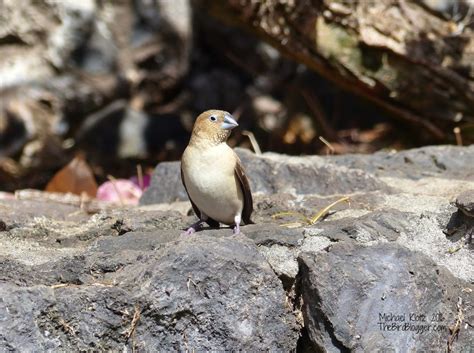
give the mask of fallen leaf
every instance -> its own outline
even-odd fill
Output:
[[[91,197],[96,197],[98,187],[91,169],[85,160],[83,155],[77,155],[72,161],[54,175],[46,187],[46,191],[51,192],[70,193],[78,195],[86,194]]]

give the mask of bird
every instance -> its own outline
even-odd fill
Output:
[[[232,131],[238,124],[229,112],[218,110],[209,110],[200,114],[195,121],[190,139],[181,159],[181,179],[193,209],[199,220],[188,228],[184,233],[189,235],[201,229],[204,222],[213,227],[218,227],[222,223],[233,227],[233,234],[240,234],[240,223],[253,224],[251,217],[253,210],[253,201],[249,182],[239,157],[226,142]]]

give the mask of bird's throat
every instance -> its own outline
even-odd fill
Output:
[[[195,147],[201,147],[206,148],[212,146],[216,146],[222,143],[225,143],[231,132],[225,130],[216,132],[212,134],[205,133],[198,130],[199,131],[194,131],[191,137],[189,144]]]

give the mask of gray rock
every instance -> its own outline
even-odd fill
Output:
[[[332,163],[332,159],[317,156],[305,157],[294,157],[278,155],[273,153],[265,153],[257,156],[248,150],[237,148],[236,151],[241,159],[250,180],[252,192],[262,192],[266,194],[284,193],[329,195],[341,193],[350,193],[363,190],[368,191],[388,189],[386,185],[369,174],[359,169],[349,169],[343,166],[338,166]],[[179,162],[159,163],[152,176],[151,186],[144,194],[140,202],[142,204],[169,202],[177,200],[187,200],[187,196],[181,183]]]
[[[153,350],[185,349],[191,347],[200,350],[244,350],[248,351],[265,350],[288,351],[295,348],[298,333],[294,316],[285,305],[285,294],[281,284],[269,266],[257,252],[253,243],[240,239],[219,239],[197,236],[165,250],[160,262],[153,262],[153,266],[139,274],[137,278],[128,283],[132,287],[139,283],[147,283],[138,299],[148,303],[143,313],[145,317],[144,323],[137,332],[137,338],[147,342],[157,342],[150,345]]]
[[[70,258],[59,262],[52,261],[33,268],[23,265],[2,263],[0,274],[9,274],[9,278],[2,278],[0,309],[0,346],[15,350],[108,350],[139,349],[144,351],[201,350],[262,350],[289,351],[296,347],[298,332],[295,316],[285,305],[286,296],[281,283],[265,260],[257,251],[252,242],[243,238],[213,238],[201,235],[177,239],[179,233],[173,235],[157,231],[145,233],[130,232],[119,237],[113,235],[102,237],[87,249],[84,256]],[[135,312],[141,312],[132,336],[128,337]],[[21,282],[11,280],[21,274],[31,274]]]
[[[402,231],[409,231],[409,225],[405,222],[410,215],[396,210],[385,209],[382,211],[375,211],[359,217],[356,222],[352,219],[342,219],[335,221],[328,221],[323,227],[324,231],[319,234],[337,241],[353,239],[363,243],[374,241],[396,241]]]
[[[455,203],[459,210],[460,210],[465,214],[470,217],[474,217],[474,190],[468,190],[458,195],[458,196]]]
[[[458,317],[457,302],[460,297],[463,312],[472,312],[473,292],[463,291],[469,284],[454,277],[443,268],[438,266],[427,257],[396,244],[383,244],[367,247],[349,243],[342,243],[329,247],[326,251],[315,254],[305,253],[299,256],[300,271],[299,276],[305,322],[310,341],[314,349],[329,352],[351,351],[360,352],[391,351],[441,351],[445,349],[450,332],[449,327],[455,324]],[[473,330],[467,324],[453,343],[452,351],[459,351],[474,346]]]
[[[236,152],[240,157],[248,174],[253,192],[262,192],[266,194],[284,193],[329,195],[354,193],[364,191],[382,191],[389,192],[393,189],[386,184],[385,178],[399,178],[411,180],[417,180],[426,177],[452,178],[470,180],[474,177],[474,146],[464,148],[453,146],[428,147],[395,153],[389,152],[379,152],[372,155],[317,156],[295,157],[285,156],[272,153],[265,153],[261,155],[256,155],[247,150],[237,148]],[[168,162],[159,164],[152,177],[152,185],[143,196],[141,203],[146,204],[168,202],[187,199],[184,189],[181,185],[178,162]]]
[[[466,245],[472,249],[472,240],[474,233],[474,190],[470,189],[465,191],[459,195],[458,195],[454,204],[458,208],[458,212],[452,214],[446,227],[445,233],[453,239],[464,239]]]
[[[253,240],[257,245],[270,246],[275,245],[279,245],[287,247],[296,247],[301,244],[303,237],[303,231],[300,229],[291,229],[279,227],[273,224],[259,224],[255,225],[250,225],[245,227],[245,236]]]
[[[432,146],[397,152],[378,152],[371,155],[345,155],[331,157],[335,164],[345,166],[349,168],[355,168],[360,169],[378,176],[382,176],[399,177],[413,179],[418,179],[430,176],[438,176],[446,178],[453,177],[460,179],[471,179],[474,175],[474,146],[463,147],[455,146]]]
[[[415,350],[415,342],[426,351],[445,349],[449,335],[446,327],[454,325],[458,315],[458,296],[464,318],[459,326],[459,340],[454,342],[453,352],[472,344],[472,282],[474,278],[474,254],[468,237],[474,225],[474,218],[466,216],[451,200],[473,188],[470,148],[439,147],[370,156],[292,157],[269,154],[257,156],[247,151],[238,150],[253,182],[256,224],[242,227],[242,236],[233,236],[230,228],[205,229],[191,237],[180,236],[182,230],[196,218],[187,215],[189,201],[136,207],[114,208],[95,203],[82,208],[77,199],[29,191],[16,194],[21,200],[0,201],[0,339],[0,349],[19,350],[100,350],[182,351],[187,350],[263,350],[340,351]],[[145,194],[142,203],[186,199],[179,176],[179,163],[167,163],[157,166],[150,191]],[[406,314],[443,315],[437,331],[417,333],[415,325],[402,332],[380,331],[378,311],[384,320],[398,310]],[[309,219],[342,196],[350,196],[349,202],[340,203],[316,224],[309,224]],[[432,154],[445,165],[445,169],[433,165]],[[406,155],[415,161],[407,168]],[[458,207],[468,204],[458,197]],[[300,298],[304,303],[302,316]]]
[[[334,209],[336,213],[314,227],[322,230],[319,235],[330,241],[342,241],[353,240],[367,245],[385,241],[394,241],[425,253],[440,265],[446,266],[457,277],[470,281],[474,279],[474,255],[470,249],[469,230],[472,222],[462,215],[456,216],[456,209],[450,205],[451,200],[460,192],[474,187],[471,181],[474,170],[471,163],[473,147],[461,148],[450,146],[440,146],[393,153],[381,152],[374,155],[358,155],[315,157],[293,157],[270,154],[257,155],[245,150],[236,149],[247,169],[255,196],[255,220],[259,223],[273,223],[272,216],[279,212],[294,211],[309,217],[345,194],[351,196],[350,205],[339,205]],[[178,199],[187,200],[179,175],[179,162],[158,165],[152,178],[152,186],[143,196],[142,203],[167,202]],[[272,264],[280,263],[273,268],[280,275],[294,277],[294,270],[300,242],[295,251],[286,251],[276,246],[273,253],[264,249],[263,253]],[[280,223],[290,223],[301,218],[288,217]],[[433,159],[443,163],[447,168],[439,168]],[[352,180],[357,181],[358,187],[350,188]],[[290,271],[283,271],[281,263],[286,264]],[[267,248],[276,245],[266,241]],[[329,172],[333,175],[328,177],[322,172]],[[360,181],[356,175],[365,175]],[[295,173],[287,174],[291,169]],[[323,191],[324,185],[330,185]]]
[[[178,200],[188,200],[186,192],[181,182],[180,169],[180,162],[161,162],[153,172],[149,188],[145,191],[140,200],[140,205],[146,205],[158,203],[166,203]]]
[[[361,169],[353,168],[349,169],[344,166],[338,166],[333,163],[332,159],[318,156],[296,157],[284,156],[272,153],[265,153],[258,156],[247,150],[236,149],[247,171],[253,192],[262,192],[267,194],[288,192],[296,194],[311,194],[328,195],[350,193],[361,191],[371,191],[383,189],[387,189],[386,185]]]

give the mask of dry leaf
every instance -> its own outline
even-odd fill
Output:
[[[97,192],[98,187],[91,169],[85,160],[83,155],[77,155],[71,162],[55,174],[46,187],[46,191],[51,192],[72,193],[77,195],[81,195],[84,193],[91,197],[95,197]]]

